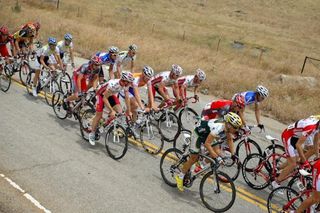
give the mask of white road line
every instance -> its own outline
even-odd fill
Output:
[[[8,183],[16,189],[19,190],[22,194],[23,192],[23,196],[31,202],[37,207],[42,210],[46,213],[51,213],[51,211],[47,209],[43,206],[41,205],[39,201],[38,201],[28,193],[24,192],[26,191],[24,190],[17,184],[3,174],[0,174],[1,177],[5,179]]]

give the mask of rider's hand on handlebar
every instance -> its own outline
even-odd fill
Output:
[[[215,157],[215,161],[219,164],[223,164],[225,162],[223,160],[219,155],[216,159]]]
[[[197,101],[199,101],[199,96],[198,95],[194,95],[194,99]]]

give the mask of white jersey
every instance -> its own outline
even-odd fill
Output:
[[[121,68],[126,67],[131,64],[131,62],[135,61],[136,59],[136,55],[135,55],[132,57],[131,58],[128,54],[128,51],[121,51],[118,55],[116,61],[117,66],[119,63],[121,66]]]
[[[163,71],[165,72],[161,72],[153,77],[152,77],[148,83],[148,84],[152,84],[151,85],[156,87],[161,83],[163,83],[165,87],[168,87],[173,85],[178,81],[174,79],[172,79],[168,76],[170,76],[170,71]]]
[[[65,43],[65,40],[61,40],[63,41],[59,41],[57,44],[58,49],[59,47],[59,52],[62,53],[69,52],[71,48],[72,50],[73,48],[73,44],[71,41],[68,47]]]
[[[197,83],[194,83],[194,77],[196,76],[192,75],[186,75],[188,76],[183,76],[178,78],[177,83],[178,81],[178,86],[183,86],[181,85],[188,87],[186,88],[193,87],[199,86],[199,83],[195,84]]]
[[[53,50],[50,49],[48,45],[46,45],[36,51],[38,57],[43,56],[48,56],[48,57],[53,54],[55,54],[53,53],[59,54],[59,50],[58,47],[54,47],[56,48]]]
[[[97,95],[101,95],[106,91],[104,90],[109,90],[112,94],[116,94],[120,92],[122,90],[128,91],[129,87],[124,87],[119,84],[120,79],[112,79],[103,84],[98,86],[96,93]]]

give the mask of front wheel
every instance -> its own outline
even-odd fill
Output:
[[[164,143],[164,141],[159,128],[158,125],[157,125],[150,121],[151,122],[146,122],[146,124],[142,126],[140,133],[140,141],[144,149],[148,152],[155,155],[160,153],[163,147]]]
[[[4,67],[4,69],[0,75],[0,87],[3,92],[7,92],[9,90],[11,83],[11,76],[8,69],[6,68],[8,67]]]
[[[80,129],[81,135],[84,140],[89,141],[89,134],[91,131],[91,129],[92,121],[95,115],[95,110],[91,109],[88,109],[84,111],[79,120],[80,125]]]
[[[249,138],[248,138],[246,143],[245,140],[240,141],[236,148],[236,152],[235,152],[238,157],[240,162],[243,163],[244,159],[249,155],[255,153],[260,154],[261,156],[262,152],[261,149],[257,142]]]
[[[28,94],[32,94],[33,82],[35,75],[35,71],[31,70],[33,71],[30,71],[27,75],[25,79],[25,83],[24,81],[26,88],[26,89],[28,93]],[[39,79],[37,80],[39,81]],[[37,83],[39,84],[39,82]]]
[[[64,119],[66,118],[68,114],[66,106],[64,102],[65,95],[60,91],[55,91],[57,92],[53,93],[52,99],[51,101],[53,110],[56,116],[60,119]]]
[[[21,82],[25,87],[27,84],[27,77],[28,75],[31,71],[32,70],[29,64],[25,63],[23,63],[20,68],[19,73],[19,77]]]
[[[211,171],[206,174],[202,179],[200,185],[200,196],[202,201],[206,207],[212,211],[217,212],[224,212],[228,210],[233,206],[236,196],[236,189],[234,184],[230,177],[226,174],[220,171]]]
[[[66,94],[71,91],[71,87],[72,83],[71,84],[71,79],[70,75],[66,72],[64,73],[60,73],[59,76],[58,80],[59,84],[60,87],[62,91]]]
[[[128,138],[127,134],[125,130],[122,126],[118,125],[112,125],[108,130],[105,136],[105,144],[106,150],[110,157],[114,159],[114,160],[118,160],[122,158],[126,154],[128,147]]]
[[[181,124],[181,128],[191,130],[193,130],[196,123],[197,123],[198,119],[198,114],[191,108],[187,107],[180,110],[179,115],[178,117]]]
[[[60,90],[60,88],[58,82],[56,80],[52,79],[53,80],[50,80],[46,86],[42,89],[44,92],[46,102],[49,106],[53,106],[52,101],[52,97],[53,93],[59,90]]]
[[[159,128],[164,140],[168,142],[172,142],[179,136],[181,128],[181,125],[178,118],[174,113],[170,112],[164,112],[160,117],[158,123]]]

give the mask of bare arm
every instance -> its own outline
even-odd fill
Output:
[[[314,139],[313,143],[314,141],[314,147],[315,153],[314,153],[317,159],[318,157],[319,159],[319,145],[320,133],[319,131],[316,135],[315,133]]]
[[[107,88],[103,94],[103,101],[104,103],[111,113],[112,115],[112,111],[114,115],[115,113],[115,112],[111,105],[110,104],[108,100],[108,99],[112,94]]]
[[[234,149],[234,144],[232,134],[228,133],[230,134],[227,134],[227,143],[229,147],[231,153],[233,156],[235,152]]]
[[[164,92],[164,87],[163,83],[160,83],[158,87],[158,90],[160,94],[165,100],[165,101],[170,99],[170,98],[168,94]]]
[[[305,141],[307,137],[303,136],[299,138],[296,144],[296,148],[298,152],[300,159],[301,162],[305,162],[307,160],[304,154],[302,147],[302,145]]]
[[[182,99],[180,97],[179,88],[177,83],[175,83],[172,87],[172,88],[174,91],[176,95],[177,100],[178,100]]]
[[[135,96],[135,98],[140,108],[143,109],[145,108],[141,101],[141,98],[140,93],[138,87],[133,87]]]
[[[109,70],[109,79],[114,79],[113,66],[113,64],[110,64],[109,68],[108,72]]]
[[[255,113],[257,124],[260,124],[260,109],[259,104],[256,100],[255,105]]]
[[[219,157],[219,154],[221,153],[216,153],[213,149],[211,145],[212,143],[216,138],[216,137],[211,134],[210,133],[207,137],[204,145],[205,147],[209,152],[211,157],[215,158]]]

